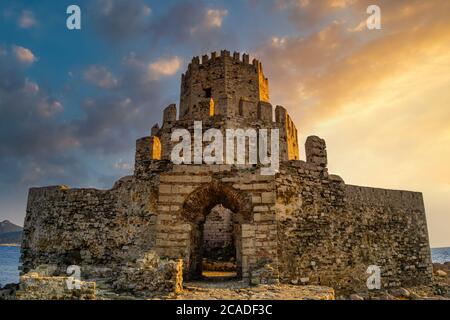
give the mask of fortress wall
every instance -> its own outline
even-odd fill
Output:
[[[408,286],[430,283],[432,276],[432,267],[426,218],[422,194],[417,192],[384,189],[346,185],[346,210],[353,218],[351,234],[354,242],[360,243],[362,256],[373,264],[380,266],[382,271],[382,282],[385,286],[398,285]]]
[[[366,187],[350,185],[346,185],[346,197],[348,202],[354,205],[377,206],[382,206],[398,208],[407,208],[413,210],[424,212],[424,206],[422,193],[416,192],[397,190],[393,190],[378,188]]]
[[[22,253],[23,271],[27,272],[41,264],[54,264],[60,267],[60,272],[65,272],[66,267],[73,264],[82,266],[82,276],[86,275],[86,268],[83,274],[83,265],[113,267],[134,259],[153,246],[155,241],[153,232],[155,221],[154,206],[151,202],[152,183],[139,182],[129,177],[119,180],[113,189],[104,191],[92,189],[72,189],[62,186],[30,189],[28,200],[27,213],[24,225],[24,234],[22,246]]]
[[[365,273],[369,265],[378,265],[381,269],[381,287],[410,286],[430,283],[432,271],[425,216],[421,193],[348,186],[338,177],[327,173],[324,167],[311,162],[295,161],[283,167],[281,174],[277,179],[278,235],[278,256],[281,281],[288,282],[329,285],[337,289],[352,290],[367,290],[366,281],[369,275]]]

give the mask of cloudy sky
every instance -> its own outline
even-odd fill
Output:
[[[271,103],[285,106],[294,118],[302,141],[309,135],[318,135],[327,140],[330,171],[342,176],[347,183],[424,192],[432,246],[450,246],[450,21],[450,1],[446,0],[318,0],[228,1],[62,0],[21,1],[1,0],[0,9],[0,220],[7,219],[22,225],[25,212],[28,187],[65,183],[73,187],[89,186],[108,189],[117,178],[131,173],[133,169],[134,145],[136,138],[149,134],[152,124],[161,121],[161,110],[169,104],[178,101],[180,76],[192,56],[222,49],[246,52],[261,60],[270,83]],[[82,31],[69,31],[66,27],[66,7],[77,3],[82,9]],[[368,30],[365,25],[369,3],[381,7],[382,30]]]

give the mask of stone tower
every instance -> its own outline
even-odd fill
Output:
[[[299,160],[298,132],[291,118],[284,107],[276,105],[274,118],[273,108],[269,101],[269,88],[268,79],[264,76],[262,64],[254,58],[250,64],[249,54],[243,54],[241,59],[240,53],[236,52],[231,56],[229,51],[222,50],[220,56],[213,52],[211,56],[203,55],[201,61],[199,57],[194,57],[188,67],[186,73],[182,75],[181,82],[179,114],[178,118],[175,104],[169,105],[164,111],[161,129],[157,123],[152,130],[152,135],[138,142],[136,159],[142,159],[169,160],[172,147],[171,135],[174,128],[185,128],[192,131],[193,121],[202,121],[204,129],[215,128],[223,130],[238,128],[261,128],[272,129],[276,128],[280,130],[280,160]]]
[[[255,59],[249,64],[249,55],[244,54],[241,61],[240,55],[237,51],[231,56],[229,51],[223,50],[219,56],[212,52],[211,58],[207,55],[202,56],[201,63],[199,57],[194,57],[188,67],[186,73],[182,75],[181,83],[180,106],[180,119],[184,119],[195,115],[197,110],[203,101],[213,99],[216,107],[214,114],[232,117],[247,113],[256,112],[256,110],[239,110],[240,103],[250,103],[255,106],[260,102],[269,102],[268,80],[264,75],[261,63]]]

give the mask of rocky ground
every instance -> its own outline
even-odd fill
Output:
[[[433,271],[434,273],[438,278],[447,279],[447,282],[450,278],[450,261],[442,264],[438,263],[434,263],[433,266]]]
[[[180,300],[334,300],[334,289],[322,286],[299,286],[282,284],[278,285],[261,285],[253,287],[244,286],[241,282],[230,282],[212,283],[204,282],[191,282],[185,284],[183,292],[174,298]]]
[[[303,286],[282,284],[272,285],[246,286],[241,281],[217,279],[208,281],[190,282],[184,283],[182,292],[178,294],[157,295],[152,297],[137,297],[121,294],[114,293],[104,287],[101,282],[97,282],[97,299],[165,299],[188,300],[331,300],[335,299],[340,300],[450,300],[450,262],[443,264],[434,264],[434,282],[432,286],[425,286],[410,288],[399,288],[388,290],[373,291],[369,293],[362,293],[344,294],[336,293],[332,288],[321,286]],[[0,300],[5,299],[14,299],[18,285],[10,284],[0,290]]]
[[[0,286],[0,300],[11,300],[15,298],[16,291],[19,289],[19,285],[17,284],[8,284],[1,288]]]
[[[304,286],[280,284],[281,285],[261,285],[248,287],[237,281],[233,282],[228,281],[226,282],[211,283],[205,282],[185,282],[183,291],[179,294],[159,295],[152,297],[146,297],[146,299],[195,300],[335,300],[439,300],[450,300],[449,285],[444,289],[447,293],[439,293],[439,290],[443,289],[442,283],[429,287],[428,286],[409,288],[398,288],[386,291],[386,290],[375,291],[368,293],[358,293],[343,295],[336,295],[332,288],[321,286]],[[98,299],[143,299],[135,297],[108,292],[98,295]]]
[[[152,299],[200,300],[334,300],[332,299],[341,300],[450,300],[450,261],[445,264],[434,264],[434,282],[432,286],[424,286],[409,288],[399,288],[361,293],[345,294],[337,293],[331,288],[323,286],[303,286],[282,284],[276,285],[245,286],[242,282],[229,280],[220,279],[222,273],[210,274],[211,277],[217,277],[215,282],[212,278],[208,281],[188,282],[184,283],[182,292],[178,294],[161,295],[147,298]],[[98,297],[106,299],[137,299],[133,297],[105,292]]]
[[[281,285],[271,285],[247,286],[240,281],[208,282],[200,281],[198,282],[188,282],[184,284],[183,291],[178,294],[157,295],[152,297],[146,297],[146,299],[157,300],[165,299],[170,300],[335,300],[334,289],[328,287],[320,286],[300,286],[280,284]],[[139,298],[100,290],[98,297],[100,299],[123,299],[127,300],[134,299],[143,299]]]
[[[450,261],[443,264],[433,263],[434,279],[432,286],[421,286],[409,288],[398,288],[387,290],[373,291],[369,293],[356,293],[348,295],[341,295],[337,294],[337,299],[364,300],[450,300]]]

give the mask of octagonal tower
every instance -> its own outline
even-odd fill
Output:
[[[246,111],[239,110],[241,101],[249,102],[256,105],[260,101],[265,102],[269,101],[268,79],[264,75],[261,63],[255,59],[250,64],[249,54],[243,54],[241,60],[240,53],[236,52],[231,56],[229,51],[223,49],[218,57],[214,51],[210,57],[207,55],[203,55],[201,61],[199,57],[194,57],[188,67],[186,73],[182,75],[181,83],[180,106],[180,119],[184,119],[196,114],[196,110],[203,101],[212,99],[214,102],[214,114],[232,117]]]

